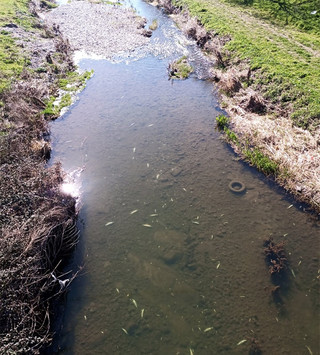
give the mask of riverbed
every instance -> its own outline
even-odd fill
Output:
[[[63,323],[52,352],[63,354],[244,354],[259,348],[267,354],[319,354],[318,325],[319,221],[262,175],[240,161],[224,142],[216,128],[215,117],[222,113],[212,82],[206,80],[207,62],[193,43],[182,35],[171,20],[155,7],[136,1],[130,4],[150,23],[156,18],[158,25],[149,43],[128,54],[105,60],[81,59],[81,69],[94,69],[95,74],[70,110],[51,125],[54,161],[60,161],[71,177],[69,188],[79,195],[81,240],[74,256],[74,264],[84,266],[81,276],[73,282],[67,295]],[[273,283],[265,261],[264,241],[272,236],[276,242],[283,242],[288,262],[278,297],[272,295]],[[196,72],[185,81],[169,81],[167,74],[168,63],[184,55],[189,55]],[[240,182],[246,189],[241,193],[230,191],[231,181]]]

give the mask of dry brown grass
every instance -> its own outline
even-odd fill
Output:
[[[32,72],[25,70],[19,81],[13,84],[11,90],[2,94],[0,98],[5,104],[0,113],[0,264],[0,354],[16,353],[31,354],[37,353],[51,341],[50,324],[51,315],[50,300],[57,297],[64,291],[51,275],[53,271],[58,278],[64,260],[73,249],[78,239],[78,232],[75,223],[76,219],[75,200],[61,193],[59,187],[64,177],[59,164],[47,169],[46,160],[50,154],[50,145],[48,141],[48,128],[42,112],[46,98],[57,90],[57,79],[64,76],[72,67],[69,46],[56,35],[51,38],[56,46],[55,65],[47,65],[48,53],[44,52],[42,60],[37,53],[37,60],[46,68],[45,72]],[[45,35],[49,30],[44,28],[38,32],[39,36]],[[75,275],[68,276],[71,282]],[[51,45],[48,50],[53,50]]]
[[[251,113],[249,114],[237,105],[231,105],[227,108],[232,118],[232,128],[243,140],[247,140],[254,146],[258,147],[267,156],[278,164],[280,173],[278,177],[279,182],[283,185],[299,199],[312,205],[316,211],[320,211],[320,151],[319,147],[320,135],[320,129],[313,136],[310,132],[294,126],[290,120],[285,118],[272,118]]]

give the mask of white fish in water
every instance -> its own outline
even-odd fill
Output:
[[[145,317],[144,316],[144,309],[142,309],[141,312],[141,318]]]
[[[194,355],[194,353],[192,349],[190,348],[189,347],[190,355]]]
[[[244,339],[240,341],[237,343],[238,346],[246,342],[248,340]]]
[[[148,162],[147,165],[148,169],[150,165],[149,164]]]
[[[199,225],[199,222],[197,221],[192,221],[193,224]]]
[[[216,267],[217,270],[220,266],[220,261],[219,261]]]
[[[161,174],[157,174],[156,177],[156,179],[159,179],[160,175]]]
[[[137,302],[133,299],[131,299],[132,302],[136,308],[138,307]]]
[[[138,209],[131,211],[130,214],[131,215],[139,211],[138,210]]]
[[[152,228],[152,226],[148,224],[143,224],[143,226],[148,228]]]
[[[134,154],[136,150],[136,149],[134,146],[133,151]]]
[[[119,289],[117,287],[116,289],[117,293],[120,293]]]
[[[205,329],[204,332],[207,332],[213,329],[213,327],[209,327]]]
[[[151,217],[154,217],[159,215],[155,213],[156,214],[150,214]]]
[[[126,329],[125,328],[121,328],[124,333],[128,335],[128,333]]]
[[[109,226],[115,223],[112,221],[109,222],[108,221],[105,225],[105,226]]]

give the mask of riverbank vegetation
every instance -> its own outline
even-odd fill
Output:
[[[189,77],[193,70],[190,64],[189,64],[186,56],[184,56],[174,61],[169,64],[168,69],[169,78],[172,79],[185,79]]]
[[[48,124],[46,119],[57,115],[56,111],[52,114],[44,114],[49,105],[58,94],[60,87],[67,87],[66,78],[75,68],[70,58],[71,52],[68,43],[62,39],[57,28],[49,28],[39,21],[37,2],[25,0],[2,0],[0,4],[0,103],[0,223],[1,227],[0,242],[0,354],[22,353],[26,354],[37,353],[51,341],[50,324],[52,310],[50,301],[64,291],[58,280],[65,258],[77,242],[78,234],[75,224],[76,216],[75,200],[60,191],[60,186],[63,181],[64,174],[59,164],[48,168],[46,163],[50,155],[50,148]],[[53,3],[46,1],[39,4],[43,7],[52,7]],[[64,277],[72,281],[73,274]]]
[[[300,8],[297,1],[280,1],[239,0],[176,0],[171,3],[166,1],[160,4],[169,13],[173,14],[180,28],[190,37],[195,39],[200,47],[210,56],[214,56],[216,64],[212,72],[221,97],[221,104],[230,118],[230,124],[227,131],[230,143],[239,154],[254,164],[259,156],[268,157],[276,174],[275,179],[301,201],[308,202],[318,213],[320,209],[320,80],[320,35],[319,16],[315,1],[306,2]],[[294,10],[299,6],[299,11]]]

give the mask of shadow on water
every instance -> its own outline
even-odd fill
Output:
[[[167,58],[145,56],[139,60],[114,64],[106,61],[83,60],[82,68],[94,68],[95,74],[71,110],[52,125],[52,136],[54,144],[54,160],[60,160],[67,171],[82,170],[76,183],[81,184],[82,207],[80,215],[82,235],[74,263],[85,263],[84,273],[73,284],[67,296],[62,329],[51,353],[66,354],[274,354],[308,354],[308,348],[319,354],[318,317],[319,221],[304,211],[270,181],[237,159],[215,131],[215,117],[219,112],[217,100],[212,94],[212,84],[193,77],[185,81],[171,83],[166,76]],[[275,286],[265,263],[264,241],[272,236],[276,243],[283,242],[288,261],[281,297],[271,290]],[[241,181],[246,187],[245,193],[239,194],[231,192],[228,185],[232,180]]]

